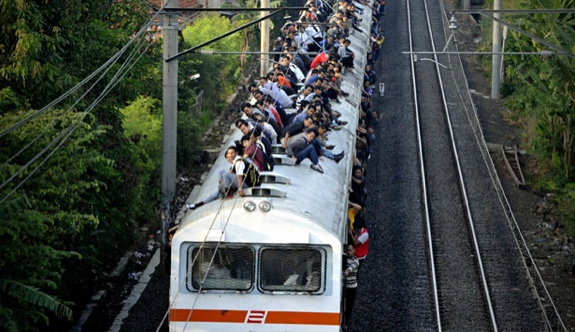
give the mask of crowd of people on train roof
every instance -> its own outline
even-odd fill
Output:
[[[219,191],[194,204],[188,204],[187,208],[192,209],[219,198],[230,197],[235,193],[242,196],[245,188],[258,185],[258,173],[273,170],[274,162],[272,155],[272,145],[281,144],[288,157],[293,159],[296,165],[308,158],[311,162],[310,169],[323,174],[321,162],[338,162],[344,158],[346,151],[335,152],[337,148],[327,142],[331,131],[340,129],[348,123],[339,119],[341,114],[332,108],[332,103],[338,103],[349,94],[340,88],[346,72],[363,71],[364,79],[361,95],[359,123],[356,144],[356,154],[352,156],[354,165],[364,170],[375,139],[374,127],[378,118],[377,111],[372,107],[371,102],[377,77],[374,69],[384,37],[380,22],[386,5],[383,0],[358,1],[346,0],[333,1],[321,0],[307,0],[296,21],[287,21],[280,30],[280,35],[274,41],[272,67],[267,74],[248,86],[254,101],[242,103],[239,107],[246,117],[236,120],[235,125],[243,134],[242,139],[226,151],[226,157],[232,165],[229,170],[220,171]],[[358,69],[354,64],[355,54],[350,48],[351,41],[348,37],[356,31],[363,32],[359,26],[366,5],[372,8],[371,41],[367,54],[356,55],[367,57],[367,66]],[[352,196],[361,196],[355,189]],[[352,180],[352,188],[359,186]]]
[[[294,159],[296,166],[306,159],[311,160],[311,170],[324,173],[320,161],[337,163],[344,158],[346,151],[335,153],[336,147],[327,143],[330,132],[339,130],[348,123],[339,119],[340,114],[332,108],[332,104],[341,102],[349,94],[341,89],[341,83],[347,72],[357,73],[363,71],[363,81],[360,104],[358,108],[359,116],[353,161],[353,167],[349,197],[348,216],[349,225],[348,244],[344,249],[348,259],[343,267],[345,278],[345,302],[344,329],[349,324],[359,277],[359,270],[368,253],[369,235],[363,216],[367,192],[365,185],[365,176],[375,139],[375,127],[379,118],[377,110],[372,107],[372,99],[377,78],[374,66],[379,57],[384,37],[380,23],[385,11],[385,0],[307,0],[297,20],[286,22],[273,44],[273,68],[256,82],[248,86],[255,102],[241,104],[239,108],[246,116],[234,122],[243,135],[240,141],[226,150],[226,158],[232,167],[220,171],[219,189],[201,201],[186,206],[190,210],[220,198],[229,198],[236,194],[243,196],[243,189],[258,185],[258,173],[273,170],[274,162],[272,155],[273,146],[281,144],[288,157]],[[365,32],[358,26],[366,6],[372,9],[371,39],[366,54],[355,54],[350,48],[351,41],[348,37],[356,31]],[[359,56],[366,56],[365,68],[356,68],[354,59]]]

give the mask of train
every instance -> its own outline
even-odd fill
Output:
[[[278,147],[274,156],[276,162],[273,172],[261,172],[261,185],[243,190],[244,195],[214,201],[186,212],[171,240],[171,258],[169,308],[169,331],[340,331],[343,317],[342,297],[344,282],[342,268],[345,264],[344,247],[348,240],[348,199],[359,114],[360,99],[366,60],[365,53],[370,42],[371,10],[365,5],[362,17],[361,30],[350,34],[351,48],[355,52],[354,71],[345,73],[341,88],[350,95],[332,103],[332,109],[341,113],[340,119],[349,122],[339,130],[330,131],[328,143],[345,152],[345,157],[338,163],[325,157],[320,162],[324,171],[323,175],[309,168],[309,159],[297,165]],[[218,190],[218,173],[231,167],[225,158],[225,150],[243,135],[234,128],[196,197],[201,200]]]

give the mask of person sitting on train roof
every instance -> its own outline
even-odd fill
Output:
[[[261,112],[257,109],[253,109],[252,114],[252,119],[254,120],[264,128],[264,130],[269,130],[267,126],[271,126],[276,134],[274,136],[274,132],[270,133],[270,138],[273,142],[277,142],[278,137],[277,133],[280,132],[279,133],[283,132],[283,127],[278,124],[273,118],[269,117],[270,118],[267,117]]]
[[[247,134],[251,137],[253,137],[258,148],[261,149],[265,156],[269,158],[273,158],[272,153],[272,145],[270,141],[264,136],[262,136],[262,134],[261,130],[255,128]]]
[[[282,133],[281,140],[282,148],[287,149],[290,139],[299,134],[305,131],[313,125],[313,121],[312,117],[307,116],[303,122],[294,123],[284,129]]]
[[[333,35],[329,35],[319,43],[323,47],[324,51],[330,52],[331,50],[336,49],[335,37]]]
[[[293,140],[288,144],[286,152],[288,156],[295,160],[297,166],[304,160],[309,158],[312,163],[311,168],[319,173],[323,173],[323,169],[319,163],[318,155],[317,155],[315,147],[312,143],[317,135],[317,130],[314,128],[308,128],[304,136],[298,139]]]
[[[275,143],[277,140],[278,135],[274,127],[268,121],[262,120],[263,119],[257,115],[263,114],[259,110],[254,108],[250,103],[243,103],[240,107],[240,109],[247,117],[246,121],[255,127],[257,123],[257,125],[261,126],[265,135],[268,136],[271,141]]]
[[[202,200],[192,204],[186,204],[187,209],[193,210],[217,199],[226,198],[231,198],[235,191],[241,196],[243,196],[243,189],[256,184],[252,178],[248,180],[246,176],[250,174],[248,169],[245,167],[255,167],[255,165],[248,162],[245,162],[239,153],[243,153],[241,144],[239,147],[231,145],[226,151],[225,155],[226,159],[232,166],[227,170],[221,170],[219,173],[218,190],[212,193]]]
[[[286,68],[288,69],[295,74],[297,81],[297,82],[301,82],[305,79],[306,75],[295,63],[291,61],[292,57],[291,54],[288,53],[281,57],[279,63],[281,67],[285,69]]]
[[[257,147],[256,142],[257,140],[255,136],[247,134],[241,137],[241,142],[244,148],[243,159],[246,160],[251,160],[255,165],[259,171],[264,171],[264,158],[263,151]]]
[[[290,82],[291,86],[293,87],[297,86],[299,82],[296,73],[291,70],[289,66],[284,66],[278,63],[274,63],[273,67],[273,71],[276,72],[280,72],[284,74],[286,79]]]
[[[273,113],[277,113],[278,114],[280,118],[282,123],[282,127],[284,127],[288,120],[288,116],[284,108],[274,103],[273,103],[272,99],[267,96],[266,96],[258,100],[264,101],[263,102],[265,108],[269,110]]]
[[[306,85],[303,90],[300,94],[296,99],[296,108],[299,108],[302,101],[304,100],[310,102],[313,96],[312,94],[313,92],[313,86],[311,85]]]
[[[292,95],[297,95],[297,92],[292,88],[291,83],[285,76],[281,71],[276,68],[272,71],[268,73],[266,75],[269,81],[274,82],[272,83],[277,84],[280,89],[284,90],[285,93],[291,98]]]
[[[344,39],[337,51],[340,59],[341,64],[346,68],[349,69],[353,69],[354,63],[353,65],[355,55],[354,54],[349,48],[350,44],[351,46],[351,41],[348,39]]]
[[[272,119],[276,122],[278,126],[273,128],[277,131],[276,132],[280,129],[280,133],[283,128],[282,118],[275,107],[271,108],[266,106],[264,101],[265,97],[264,98],[257,100],[253,106],[263,114],[266,119]],[[274,123],[269,122],[273,127]]]
[[[308,67],[306,64],[311,64],[311,60],[307,54],[299,52],[298,51],[296,47],[293,47],[289,49],[290,53],[286,54],[286,56],[290,61],[292,63],[296,65],[297,67],[302,73],[305,79],[308,73]]]
[[[318,64],[326,62],[330,59],[332,53],[324,51],[325,52],[321,52],[313,59],[311,64],[310,65],[310,69],[311,69],[315,68]]]
[[[326,148],[325,139],[327,132],[327,127],[324,123],[317,126],[317,130],[318,134],[315,140],[311,143],[313,143],[316,149],[316,153],[319,155],[335,161],[337,163],[343,159],[345,155],[345,151],[343,151],[338,154],[334,154],[333,152]]]
[[[302,101],[302,105],[305,102],[307,106],[298,114],[295,115],[292,119],[292,120],[291,124],[299,122],[303,122],[307,117],[312,117],[316,110],[316,109],[315,105],[311,105],[306,101]]]
[[[373,97],[373,90],[374,90],[371,86],[370,82],[368,80],[364,80],[363,83],[362,89],[362,93],[363,93],[367,95],[371,98]]]
[[[255,100],[267,100],[277,111],[282,119],[282,121],[284,121],[284,117],[287,117],[286,114],[284,107],[278,102],[274,99],[268,95],[263,94],[260,90],[257,90],[252,94]]]
[[[243,135],[248,135],[252,136],[253,135],[256,139],[256,143],[262,150],[265,154],[271,155],[272,146],[272,142],[266,135],[262,135],[262,127],[256,124],[255,127],[243,119],[238,119],[235,123],[236,127],[241,131]]]
[[[266,82],[263,86],[258,86],[258,83],[251,83],[249,86],[249,91],[255,96],[256,89],[263,94],[271,97],[272,98],[284,107],[289,108],[293,103],[292,99],[281,89],[279,88],[271,82],[267,82],[267,78],[264,77]]]
[[[365,80],[369,81],[370,86],[375,86],[375,85],[377,81],[377,76],[375,71],[373,68],[370,64],[366,64],[365,68],[364,79]]]

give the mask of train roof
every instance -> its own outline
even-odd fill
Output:
[[[325,157],[319,160],[324,171],[323,175],[310,168],[309,158],[297,166],[276,164],[273,172],[262,172],[261,175],[268,174],[275,175],[287,180],[288,184],[274,183],[263,183],[260,187],[268,190],[258,191],[257,196],[235,197],[226,201],[238,200],[234,202],[213,201],[185,214],[181,220],[177,233],[182,232],[210,214],[215,215],[223,203],[227,207],[244,210],[243,205],[246,201],[258,202],[265,200],[270,202],[274,211],[281,211],[287,214],[298,215],[323,228],[337,237],[345,236],[348,195],[353,164],[352,157],[355,153],[356,130],[359,117],[360,100],[364,77],[363,75],[366,62],[365,47],[369,42],[368,27],[364,27],[364,32],[357,31],[348,37],[352,42],[350,48],[355,53],[354,70],[344,72],[341,89],[349,94],[346,98],[340,97],[340,102],[331,101],[332,109],[342,114],[339,119],[349,122],[339,130],[329,131],[327,144],[334,145],[334,154],[345,150],[345,157],[338,163]],[[218,190],[218,179],[220,170],[228,171],[231,165],[225,160],[225,150],[243,135],[234,126],[231,133],[195,199],[196,203]],[[284,155],[273,155],[280,158],[288,158]],[[363,20],[369,22],[369,17]],[[246,213],[245,218],[251,218]]]

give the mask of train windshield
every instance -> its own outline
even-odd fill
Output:
[[[322,294],[325,287],[325,274],[326,254],[324,249],[307,247],[303,248],[286,248],[271,247],[267,248],[261,248],[259,255],[259,281],[258,286],[262,292],[290,292],[313,294]]]
[[[253,287],[254,263],[254,252],[251,247],[243,246],[219,246],[216,250],[216,245],[206,245],[203,247],[190,247],[188,251],[188,267],[193,263],[191,270],[191,274],[187,278],[187,288],[190,290],[224,290],[249,291]]]

